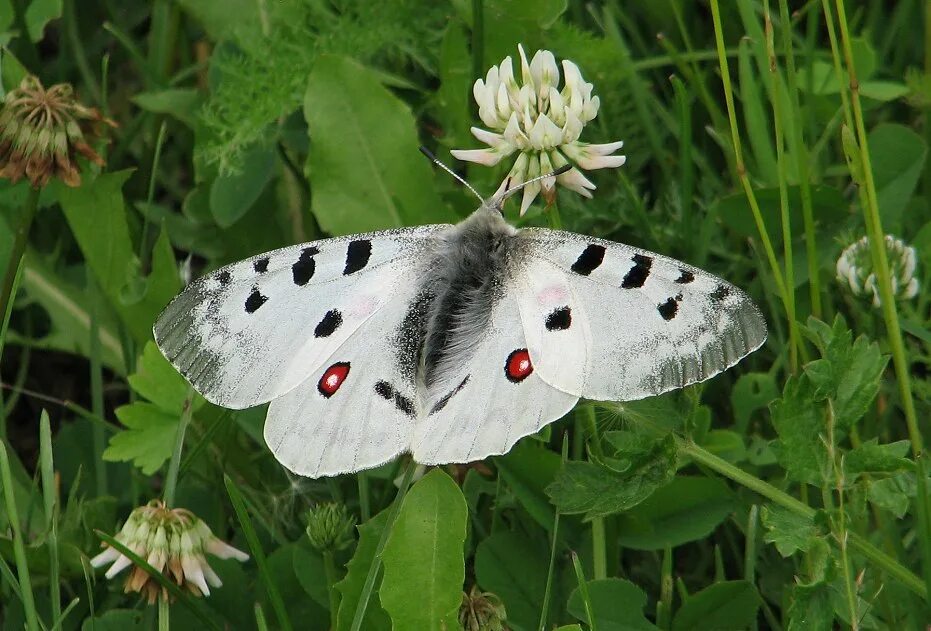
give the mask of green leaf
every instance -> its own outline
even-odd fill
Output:
[[[548,30],[567,9],[568,0],[486,0],[480,5],[484,7],[485,46],[484,55],[485,67],[498,62],[506,56],[517,58],[516,43],[522,42],[527,52],[532,55],[532,50],[545,47],[543,43],[547,40]],[[518,60],[516,68],[520,68]]]
[[[205,2],[201,0],[178,0],[179,5],[201,23],[211,38],[218,41],[235,36],[243,36],[247,33],[259,33],[263,18],[260,14],[260,5],[253,0],[225,0],[221,2]]]
[[[307,169],[313,191],[312,206],[315,216],[323,229],[335,235],[426,223],[442,223],[455,219],[434,190],[430,164],[419,152],[415,121],[409,107],[381,85],[376,73],[353,60],[340,56],[321,55],[315,63],[308,82],[304,108],[312,145],[308,158]]]
[[[139,93],[132,97],[132,101],[142,109],[154,113],[171,115],[193,129],[196,123],[197,111],[201,103],[201,97],[197,90],[192,88],[172,88],[163,90]]]
[[[740,99],[746,124],[747,136],[753,157],[756,162],[760,178],[768,185],[775,185],[779,178],[775,151],[772,140],[772,126],[764,106],[769,106],[768,100],[763,99],[751,57],[751,43],[749,38],[741,38],[738,47],[738,63]]]
[[[151,627],[144,612],[127,609],[110,609],[101,615],[94,618],[89,618],[85,619],[82,625],[82,631],[143,631]]]
[[[756,588],[750,581],[727,581],[716,583],[690,596],[674,616],[672,627],[673,631],[689,631],[696,629],[723,631],[729,630],[742,631],[756,620],[757,611],[762,601]]]
[[[162,230],[155,244],[152,256],[152,269],[147,279],[145,292],[141,299],[131,304],[125,304],[122,297],[127,280],[127,271],[136,259],[136,250],[130,237],[121,189],[131,170],[102,174],[95,179],[86,176],[79,188],[56,186],[58,197],[65,215],[87,263],[93,271],[102,290],[135,339],[141,343],[151,339],[151,326],[158,314],[180,290],[180,282],[171,245],[166,231]]]
[[[270,149],[256,146],[244,153],[242,169],[237,173],[217,176],[210,185],[210,207],[212,216],[218,225],[225,228],[231,226],[244,216],[258,199],[273,175],[276,163],[275,153]]]
[[[530,515],[544,528],[551,529],[554,521],[555,512],[547,496],[546,488],[554,479],[560,470],[562,462],[560,456],[554,452],[543,447],[531,440],[520,441],[507,455],[495,459],[495,464],[502,478]]]
[[[829,629],[833,627],[834,611],[830,599],[830,589],[824,582],[810,585],[795,585],[792,590],[791,601],[788,608],[788,622],[787,631],[807,631],[813,629]]]
[[[379,593],[381,602],[391,618],[394,628],[423,630],[455,628],[465,579],[463,550],[468,514],[465,500],[458,485],[440,469],[434,469],[415,484],[405,498],[383,553],[384,575]]]
[[[678,476],[669,484],[659,489],[638,506],[618,517],[618,540],[622,546],[642,550],[660,550],[666,547],[672,547],[707,537],[734,509],[732,494],[724,483],[718,479]]]
[[[130,461],[147,475],[153,475],[171,455],[174,446],[179,418],[178,414],[166,413],[154,404],[143,402],[137,402],[116,408],[115,415],[127,429],[112,436],[108,446],[103,453],[103,459],[109,461]]]
[[[807,551],[811,545],[812,541],[817,535],[818,531],[813,520],[776,505],[769,505],[761,507],[761,520],[766,530],[763,537],[765,542],[774,544],[781,555],[786,558],[798,550]]]
[[[38,42],[43,39],[46,26],[52,20],[60,18],[62,14],[62,0],[32,0],[25,12],[25,22],[30,39],[34,42]]]
[[[128,380],[131,388],[138,394],[154,404],[167,413],[181,414],[190,389],[189,385],[161,353],[154,342],[147,342],[136,366],[136,372],[129,376]]]
[[[324,563],[321,553],[311,548],[305,537],[300,543],[295,544],[293,551],[293,570],[297,580],[308,596],[323,607],[328,609],[330,605]]]
[[[447,146],[464,146],[470,142],[469,122],[472,118],[470,104],[471,86],[473,81],[470,55],[468,51],[468,42],[462,26],[458,21],[451,21],[444,34],[439,53],[439,72],[440,86],[437,90],[435,98],[439,119],[444,128]]]
[[[772,403],[770,407],[773,425],[779,437],[772,445],[779,462],[786,470],[790,478],[797,481],[820,485],[828,466],[826,448],[822,440],[825,429],[825,414],[824,405],[817,402],[815,386],[805,374],[800,377],[791,376],[786,383],[782,398]]]
[[[738,378],[731,391],[730,400],[734,412],[735,422],[740,428],[746,428],[750,421],[753,413],[761,409],[766,409],[769,404],[778,397],[779,393],[775,378],[767,373],[745,373]]]
[[[904,456],[909,452],[910,445],[909,441],[905,440],[887,444],[879,444],[878,439],[874,438],[849,451],[843,458],[845,477],[848,483],[853,483],[857,476],[866,473],[893,473],[908,470],[913,468],[912,462]]]
[[[642,437],[642,442],[635,444],[633,439],[624,449],[619,449],[615,457],[604,459],[605,465],[582,461],[567,461],[546,491],[559,511],[567,514],[586,513],[586,519],[627,510],[643,501],[673,478],[676,469],[677,451],[672,434],[658,440]],[[621,441],[620,436],[614,436],[615,441]],[[608,434],[621,434],[621,432],[612,432]]]
[[[638,586],[627,580],[616,578],[587,581],[588,596],[591,602],[595,626],[600,631],[645,631],[658,629],[642,614],[647,601],[647,596]],[[567,607],[568,612],[583,622],[592,626],[586,615],[579,588],[575,588],[570,596]]]
[[[359,526],[359,540],[354,555],[347,565],[347,572],[343,579],[334,586],[341,593],[337,622],[337,631],[349,631],[364,585],[369,567],[373,561],[378,542],[384,530],[389,511],[386,509]],[[374,597],[369,602],[362,623],[362,629],[374,631],[390,631],[392,627],[387,614]],[[379,589],[379,582],[375,583],[375,590]]]
[[[902,518],[907,512],[910,498],[915,497],[917,488],[917,480],[914,473],[901,473],[884,479],[870,482],[868,492],[869,501],[881,508],[890,512],[898,518]]]
[[[927,146],[923,138],[906,126],[898,124],[887,123],[879,125],[869,133],[868,139],[879,210],[881,214],[884,228],[888,231],[896,233],[900,231],[904,212],[913,196],[927,156]]]
[[[710,430],[701,442],[701,446],[708,451],[732,463],[738,463],[746,459],[747,451],[742,435],[736,432],[728,430]]]
[[[543,604],[549,550],[543,543],[514,532],[498,532],[482,540],[477,547],[474,560],[476,579],[482,590],[493,592],[499,596],[505,604],[508,617],[508,626],[515,631],[530,631],[536,629]]]

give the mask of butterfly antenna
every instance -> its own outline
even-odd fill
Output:
[[[466,181],[445,164],[438,159],[431,151],[424,146],[420,146],[419,149],[431,162],[438,166],[449,174],[455,179],[462,184],[478,198],[484,206],[486,203],[485,199]]]
[[[535,177],[520,184],[510,189],[510,177],[504,189],[496,201],[500,203],[515,193],[527,186],[534,183],[551,177],[555,177],[567,172],[574,167],[570,164],[566,164],[548,173]]]

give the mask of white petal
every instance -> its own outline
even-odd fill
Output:
[[[528,63],[522,44],[518,44],[519,55],[521,59],[521,66],[522,82],[525,86],[529,85],[532,91],[533,89],[532,78],[530,70],[530,66]]]
[[[535,182],[524,187],[520,211],[520,215],[522,216],[526,213],[530,206],[541,190],[540,182]]]
[[[183,571],[185,576],[185,580],[189,581],[199,588],[203,595],[209,596],[210,592],[203,573],[200,562],[194,557],[190,555],[182,555],[181,559]]]
[[[473,85],[473,96],[477,104],[481,105],[486,99],[485,95],[487,91],[484,81],[481,79],[477,79]]]
[[[492,149],[477,149],[473,150],[451,150],[452,156],[459,160],[472,162],[486,166],[494,166],[504,158],[508,154]]]
[[[491,132],[474,126],[470,128],[470,130],[474,137],[480,141],[490,146],[495,147],[502,143],[504,139],[502,135],[497,133]]]
[[[553,53],[548,50],[538,50],[534,55],[530,64],[530,71],[535,83],[535,87],[540,96],[548,96],[549,91],[548,88],[559,83],[559,71]]]
[[[561,95],[554,87],[550,87],[548,100],[549,104],[548,114],[555,123],[561,126],[565,124],[566,120],[566,111],[565,104]]]
[[[530,143],[535,149],[543,151],[551,149],[563,144],[563,138],[562,129],[556,125],[544,114],[539,116],[529,134]]]
[[[131,560],[127,557],[121,554],[107,571],[105,575],[107,579],[111,579],[132,564]]]
[[[545,174],[552,173],[555,169],[547,153],[542,153],[540,156],[540,170],[541,174]],[[556,177],[549,177],[542,180],[541,183],[542,189],[546,192],[552,191],[556,184]]]
[[[903,298],[910,299],[916,296],[918,292],[919,288],[919,284],[916,278],[911,278],[903,292]]]
[[[506,56],[499,66],[499,80],[503,85],[508,86],[511,84],[515,83],[513,72],[513,64],[511,56]]]
[[[202,564],[202,568],[205,575],[206,580],[211,587],[217,588],[222,586],[222,581],[209,564],[205,562]]]
[[[564,59],[562,63],[565,80],[565,86],[571,89],[572,88],[582,83],[582,78],[581,73],[577,65],[572,61]]]
[[[617,142],[602,144],[591,144],[585,145],[586,150],[591,154],[604,156],[613,153],[623,147],[624,143],[623,141],[617,141]]]
[[[584,126],[574,112],[570,110],[566,110],[565,123],[563,126],[563,144],[570,144],[576,142],[578,139]]]
[[[557,177],[557,182],[561,185],[588,198],[592,197],[590,190],[593,190],[597,187],[590,181],[577,169],[573,169]]]
[[[596,96],[588,100],[584,100],[582,108],[582,114],[581,118],[584,123],[586,123],[594,119],[597,115],[600,104],[600,98]]]
[[[512,110],[508,93],[506,86],[503,84],[499,84],[498,91],[496,97],[496,102],[497,114],[499,118],[504,119],[509,118]]]
[[[213,539],[208,540],[205,546],[205,550],[209,553],[219,558],[224,559],[233,558],[241,562],[245,562],[250,558],[248,554],[238,549],[215,537],[211,538]]]
[[[115,547],[107,546],[102,552],[90,559],[90,563],[95,569],[114,561],[122,555]]]
[[[593,170],[605,168],[614,168],[619,167],[626,163],[626,155],[618,156],[585,156],[577,161],[577,165],[583,169],[588,170]]]
[[[517,113],[512,113],[504,132],[503,137],[506,142],[511,146],[516,147],[522,150],[530,149],[530,141],[527,135],[521,129],[518,119]]]

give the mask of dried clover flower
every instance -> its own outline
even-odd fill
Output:
[[[872,296],[873,307],[879,307],[881,303],[879,288],[870,251],[869,238],[865,236],[843,250],[836,264],[836,272],[838,280],[849,288],[855,296]],[[915,249],[893,235],[886,235],[884,241],[891,274],[893,297],[898,300],[912,299],[918,293],[919,283],[915,275],[917,259]]]

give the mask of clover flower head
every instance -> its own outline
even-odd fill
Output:
[[[124,545],[179,585],[185,587],[196,596],[210,596],[209,586],[220,587],[223,583],[206,560],[207,553],[222,559],[233,558],[240,561],[248,561],[249,555],[219,540],[205,523],[188,510],[179,508],[169,510],[161,500],[154,500],[133,510],[115,539]],[[159,595],[166,600],[169,594],[142,567],[134,566],[124,582],[124,593],[137,592],[145,595],[151,605]],[[129,558],[105,543],[103,551],[91,559],[91,565],[96,568],[112,563],[105,574],[106,578],[111,579],[133,564]]]
[[[104,166],[104,160],[90,145],[98,136],[102,125],[117,126],[113,121],[102,116],[96,109],[84,106],[76,100],[71,84],[56,84],[46,90],[35,76],[26,76],[17,88],[9,92],[0,104],[0,177],[16,182],[24,176],[37,188],[44,186],[53,176],[72,187],[80,185],[80,170],[75,155],[80,154],[95,164]]]
[[[356,523],[355,518],[350,514],[345,506],[334,502],[317,505],[308,512],[308,522],[306,533],[312,546],[320,552],[332,552],[346,548],[353,540],[353,529]]]
[[[870,251],[869,237],[865,236],[847,247],[841,254],[836,263],[836,272],[839,282],[847,286],[855,296],[872,296],[872,305],[878,308],[881,304],[880,293]],[[893,293],[896,300],[906,300],[918,295],[919,282],[915,275],[917,259],[915,249],[893,235],[885,235],[884,243],[890,267]]]
[[[504,624],[507,618],[504,604],[498,596],[490,592],[481,592],[477,585],[473,585],[469,593],[463,592],[463,598],[459,611],[458,617],[461,628],[465,631],[502,631],[506,628]]]
[[[480,119],[491,131],[476,127],[471,128],[473,135],[489,147],[483,149],[453,150],[452,155],[458,159],[491,166],[516,153],[517,157],[509,173],[496,194],[571,163],[574,168],[564,173],[524,187],[521,209],[522,216],[541,190],[550,204],[555,197],[555,185],[559,184],[586,197],[597,187],[579,171],[618,167],[625,163],[626,156],[613,154],[623,146],[621,141],[604,144],[588,144],[579,140],[583,127],[597,116],[600,103],[599,98],[592,95],[593,84],[585,82],[577,65],[567,59],[562,61],[563,86],[559,89],[561,75],[553,53],[547,50],[536,51],[529,64],[522,45],[518,45],[520,61],[520,77],[515,76],[512,58],[508,55],[500,64],[489,69],[484,79],[478,79],[473,86],[473,95],[478,106]]]

